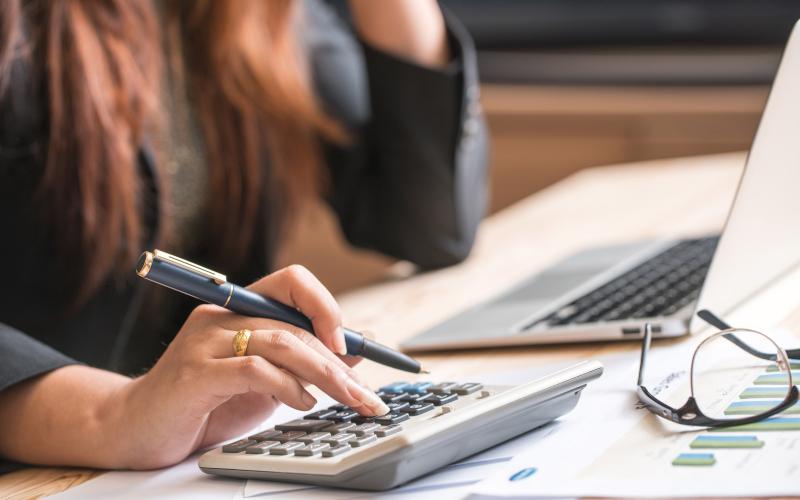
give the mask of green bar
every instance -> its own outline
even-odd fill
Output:
[[[716,464],[716,459],[712,453],[682,453],[672,461],[672,466],[710,466]]]
[[[751,399],[774,398],[784,398],[789,390],[784,387],[765,387],[749,387],[742,392],[739,397],[742,399]]]
[[[800,361],[790,361],[790,368],[793,370],[800,370]],[[770,365],[767,369],[768,372],[775,372],[779,371],[777,365]],[[793,373],[793,376],[795,376],[795,373]]]
[[[765,413],[773,409],[781,404],[783,400],[747,400],[745,401],[738,401],[731,404],[724,412],[725,415],[755,415],[761,413]],[[779,413],[781,414],[800,414],[800,402]]]
[[[725,448],[729,449],[760,448],[764,446],[764,442],[757,439],[755,435],[735,436],[727,436],[701,435],[696,437],[689,446],[694,449],[721,449]]]
[[[765,431],[789,431],[800,430],[800,418],[792,417],[774,417],[757,422],[743,425],[710,429],[709,432],[742,432]]]
[[[762,375],[757,378],[754,382],[755,385],[788,385],[789,381],[788,373],[784,372],[782,373],[771,373]],[[793,382],[797,377],[793,376]]]

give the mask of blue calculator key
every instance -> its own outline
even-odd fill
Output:
[[[405,392],[405,388],[411,385],[413,385],[406,382],[396,382],[380,388],[380,392],[381,391],[388,393],[400,393]]]
[[[421,394],[426,393],[431,386],[435,385],[431,382],[418,382],[413,384],[409,384],[405,389],[405,392]]]

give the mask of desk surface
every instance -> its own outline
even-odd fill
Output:
[[[745,157],[742,153],[605,167],[585,170],[487,219],[481,229],[473,255],[463,265],[411,277],[409,268],[399,263],[385,282],[339,297],[347,324],[355,328],[378,332],[380,341],[391,345],[507,288],[563,256],[588,246],[644,238],[654,238],[710,232],[720,229],[732,199]],[[436,379],[464,379],[478,373],[513,369],[537,363],[582,359],[639,348],[637,343],[614,343],[585,345],[509,348],[424,355],[419,357]],[[23,498],[56,493],[96,476],[100,472],[63,468],[30,468],[0,477],[0,497],[16,496]],[[366,362],[359,369],[377,386],[397,378],[397,372]],[[783,321],[800,326],[800,315],[793,314]]]

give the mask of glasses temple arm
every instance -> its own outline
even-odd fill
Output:
[[[643,376],[646,363],[647,354],[649,351],[651,342],[652,330],[650,323],[646,323],[644,329],[644,333],[642,346],[640,358],[640,363],[637,381],[637,385],[641,386],[643,382]]]
[[[745,342],[739,339],[736,335],[730,334],[725,334],[722,336],[743,350],[755,357],[770,361],[776,361],[777,359],[776,355],[762,352],[752,347]],[[707,309],[704,309],[697,312],[698,317],[699,317],[711,325],[721,330],[731,329],[733,327],[722,320]],[[790,355],[789,355],[789,357],[795,357]]]

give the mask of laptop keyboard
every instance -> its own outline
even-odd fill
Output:
[[[595,290],[582,296],[546,317],[527,325],[525,330],[543,324],[553,326],[667,316],[673,314],[697,299],[707,274],[719,237],[709,237],[683,240]]]

